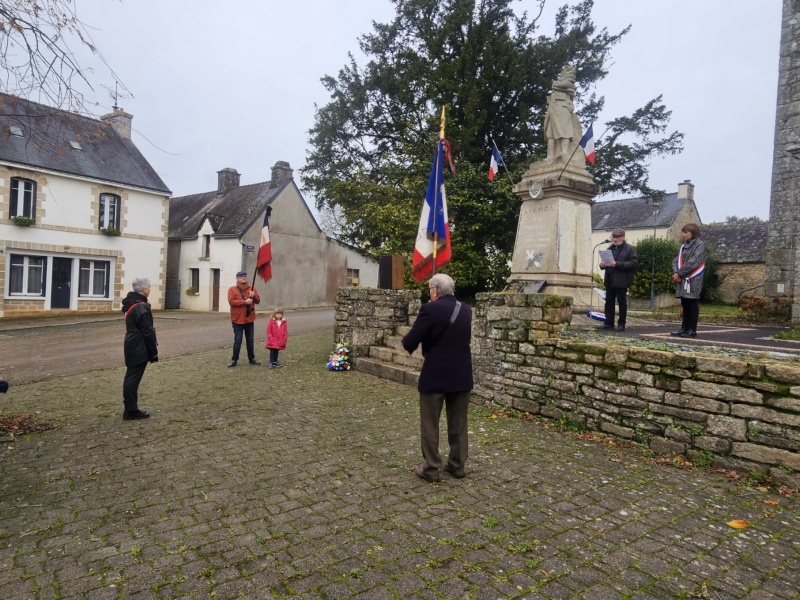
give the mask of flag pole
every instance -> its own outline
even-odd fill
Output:
[[[571,161],[577,151],[577,149],[580,145],[581,144],[577,143],[572,153],[559,174],[556,181],[560,181],[561,177],[562,177],[563,173]]]
[[[581,145],[578,143],[570,156],[570,159],[566,163],[559,174],[557,179],[559,182],[564,171],[570,162],[577,150],[577,147]],[[596,138],[598,141],[610,130],[609,126],[602,134]]]
[[[432,276],[436,274],[436,262],[438,246],[438,233],[435,227],[437,216],[437,211],[436,200],[437,200],[440,187],[440,183],[438,179],[438,175],[439,171],[438,164],[441,159],[441,142],[445,137],[445,107],[443,106],[442,108],[440,124],[440,134],[439,141],[437,142],[435,163],[436,183],[434,194],[434,210],[433,219],[434,225],[433,248],[433,252],[432,257],[433,261],[432,270]]]
[[[504,168],[505,169],[511,185],[512,191],[514,186],[512,177],[511,176],[509,171],[508,170],[504,160],[495,141],[492,136],[492,138],[490,138],[494,147],[497,151],[498,155],[500,155],[501,157],[501,163]]]

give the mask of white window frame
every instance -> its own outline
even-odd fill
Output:
[[[48,264],[48,257],[40,255],[25,255],[16,253],[10,255],[9,263],[8,294],[11,297],[27,297],[44,298],[46,290],[46,276]],[[12,289],[14,269],[20,267],[14,264],[15,258],[23,258],[22,265],[22,280],[21,291],[16,291]],[[41,268],[39,275],[40,279],[40,292],[29,292],[31,277],[31,268]],[[30,264],[31,259],[41,260],[41,265],[34,266]]]
[[[35,219],[36,209],[36,182],[29,179],[17,177],[11,177],[10,194],[9,217],[13,217],[17,216],[26,218]]]
[[[106,260],[80,259],[79,262],[78,287],[78,297],[82,299],[108,299],[110,291],[111,283],[110,279],[111,275],[111,262]],[[96,277],[98,273],[102,273],[104,290],[104,294],[99,294],[95,293]],[[88,273],[87,287],[89,292],[83,294],[84,273]],[[101,270],[96,267],[104,264],[105,268]]]
[[[115,194],[108,194],[104,193],[100,194],[99,217],[99,228],[108,228],[112,227],[120,231],[121,197]],[[112,205],[114,208],[114,214],[113,223],[109,216],[111,212],[109,209]]]

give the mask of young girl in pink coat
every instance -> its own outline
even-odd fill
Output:
[[[271,368],[283,366],[278,361],[278,355],[280,350],[285,350],[288,334],[287,322],[283,317],[283,312],[281,308],[276,308],[268,323],[266,331],[267,335],[267,339],[265,347],[269,349],[269,362]]]

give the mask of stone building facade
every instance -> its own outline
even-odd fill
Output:
[[[796,0],[783,0],[782,28],[780,46],[778,88],[770,206],[770,224],[767,245],[765,281],[766,296],[792,295],[795,299],[792,312],[793,323],[800,324],[800,306],[797,302],[800,267],[798,244],[797,218],[800,209],[800,77],[800,3]]]
[[[717,290],[720,301],[730,304],[737,304],[741,295],[764,296],[764,282],[766,249],[764,244],[770,223],[737,223],[735,224],[712,224],[702,227],[702,238],[717,260],[717,274],[721,280]]]

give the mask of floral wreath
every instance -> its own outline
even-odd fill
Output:
[[[350,351],[348,345],[344,343],[337,343],[335,351],[330,357],[326,365],[327,369],[333,371],[346,371],[351,370],[350,357]]]

